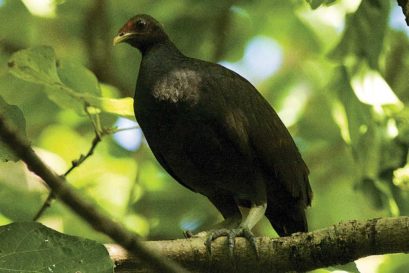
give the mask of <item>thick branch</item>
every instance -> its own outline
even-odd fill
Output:
[[[228,257],[226,239],[217,239],[212,245],[212,262],[207,254],[203,239],[184,239],[169,241],[153,241],[144,243],[151,250],[178,262],[193,272],[222,272],[227,273],[232,272],[241,273],[253,272],[266,273],[310,270],[340,264],[344,264],[366,256],[391,253],[409,252],[409,217],[398,217],[396,218],[382,218],[365,221],[351,221],[338,224],[331,227],[308,233],[299,233],[289,237],[271,239],[267,237],[258,238],[257,243],[260,255],[258,260],[247,241],[241,238],[236,239],[236,244],[234,261]],[[120,273],[142,273],[153,272],[143,267],[140,260],[129,255],[122,249],[116,245],[107,245],[110,254],[117,265],[115,272]]]
[[[187,272],[175,263],[158,255],[157,252],[152,252],[142,245],[137,237],[109,218],[104,216],[92,205],[79,197],[67,183],[64,183],[64,179],[53,172],[45,165],[32,149],[27,140],[22,139],[17,133],[16,129],[7,124],[4,119],[4,116],[0,114],[0,139],[20,158],[26,163],[28,168],[44,180],[60,200],[71,209],[85,221],[89,223],[94,229],[107,235],[126,249],[137,256],[146,263],[159,272],[179,273],[185,273]]]

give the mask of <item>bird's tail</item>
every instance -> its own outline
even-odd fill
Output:
[[[287,236],[293,233],[300,232],[304,232],[308,231],[308,227],[305,212],[305,205],[295,203],[290,206],[282,207],[276,204],[271,204],[269,203],[265,214],[268,219],[275,230],[279,236]]]

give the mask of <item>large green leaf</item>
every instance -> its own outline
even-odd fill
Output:
[[[378,69],[378,57],[384,45],[384,38],[388,20],[389,6],[389,1],[381,0],[363,0],[357,11],[347,17],[346,26],[342,40],[331,54],[332,57],[340,61],[344,61],[351,56],[354,58],[362,59],[366,59],[371,68]]]
[[[62,83],[59,78],[57,71],[55,56],[54,51],[51,47],[41,46],[19,51],[12,56],[8,64],[10,68],[10,72],[15,76],[24,80],[40,84],[53,85],[61,85]]]
[[[17,132],[21,135],[25,137],[26,135],[26,122],[24,116],[22,112],[18,107],[14,105],[10,105],[5,102],[1,96],[0,98],[0,114],[4,117],[6,121],[13,125],[18,131]],[[0,141],[0,161],[7,161],[11,160],[16,161],[19,159],[9,149],[5,144]]]
[[[350,145],[356,164],[356,168],[358,183],[356,184],[367,192],[372,192],[368,196],[372,199],[373,203],[377,208],[382,205],[379,199],[380,191],[376,186],[374,181],[378,178],[381,156],[381,133],[372,118],[371,113],[371,107],[359,101],[350,84],[350,77],[345,67],[340,67],[337,73],[337,78],[334,80],[332,88],[337,91],[339,100],[342,105],[345,123],[338,122],[345,141]]]
[[[46,46],[40,46],[22,50],[13,54],[9,62],[10,73],[16,77],[29,82],[40,84],[45,86],[44,91],[47,93],[48,97],[61,107],[71,109],[83,114],[86,107],[91,107],[97,110],[124,116],[133,116],[132,99],[130,98],[117,99],[111,98],[105,98],[100,96],[101,91],[98,83],[95,77],[90,71],[79,65],[64,61],[58,66],[53,48]]]
[[[340,125],[341,130],[347,131],[347,135],[346,142],[350,145],[356,164],[356,172],[359,183],[355,184],[373,201],[373,205],[378,208],[385,207],[389,208],[390,213],[394,215],[399,215],[399,199],[393,192],[392,176],[387,174],[391,173],[394,169],[402,167],[405,163],[404,158],[406,158],[407,149],[398,143],[388,132],[388,120],[382,111],[375,112],[373,107],[363,103],[359,100],[351,85],[352,80],[345,67],[341,67],[338,73],[338,78],[333,83],[334,89],[338,91],[338,96],[344,110],[346,123]],[[393,125],[389,121],[389,128]],[[341,128],[345,126],[348,128]]]
[[[110,258],[107,251],[103,245],[91,240],[63,234],[49,228],[39,223],[33,222],[19,222],[0,227],[0,264],[1,272],[30,272],[47,273],[51,272],[56,273],[79,272],[86,273],[113,273],[113,263]]]

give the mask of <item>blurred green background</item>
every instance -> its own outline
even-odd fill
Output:
[[[160,21],[176,45],[188,56],[221,63],[248,78],[269,101],[289,128],[311,172],[310,178],[314,192],[313,206],[308,210],[309,228],[315,230],[346,220],[390,216],[409,215],[409,167],[407,161],[409,142],[409,91],[409,30],[397,1],[371,0],[306,1],[302,0],[220,1],[181,0],[177,1],[85,0],[0,0],[0,96],[7,104],[19,106],[25,118],[27,135],[35,149],[53,170],[61,174],[70,167],[72,161],[88,151],[95,134],[90,118],[52,101],[43,85],[18,79],[10,74],[8,62],[14,51],[45,44],[54,48],[58,63],[72,64],[76,67],[86,66],[98,79],[103,97],[132,97],[141,55],[128,45],[112,46],[112,38],[129,17],[139,13],[150,14]],[[191,192],[172,180],[154,159],[139,129],[129,129],[104,137],[91,157],[68,176],[68,180],[79,192],[105,210],[107,214],[148,240],[181,238],[183,230],[201,230],[220,220],[221,216],[203,196]],[[48,194],[47,187],[20,162],[0,162],[0,224],[32,219]],[[40,219],[42,223],[66,233],[109,242],[107,238],[97,233],[57,201]],[[367,258],[346,266],[317,271],[322,272],[341,270],[353,272],[409,272],[409,258],[404,255],[386,255]],[[136,123],[113,113],[100,113],[102,127],[132,128]],[[258,235],[277,236],[266,220],[255,228]],[[83,76],[78,73],[70,80],[80,82]]]

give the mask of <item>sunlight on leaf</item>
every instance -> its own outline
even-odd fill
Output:
[[[332,111],[332,115],[340,130],[341,136],[346,143],[349,144],[351,143],[350,135],[349,132],[347,116],[344,108],[340,102],[334,102],[333,104]]]
[[[280,111],[278,113],[285,125],[289,127],[295,124],[299,119],[303,113],[308,101],[310,93],[308,87],[304,84],[300,83],[299,85],[294,86],[288,96],[283,100]]]
[[[377,272],[377,267],[385,261],[385,257],[381,255],[372,255],[374,256],[370,256],[363,258],[359,259],[356,261],[355,262],[360,273],[361,272],[363,273],[368,272]]]
[[[56,0],[22,0],[23,2],[26,6],[29,11],[34,15],[42,17],[46,17],[51,18],[55,17],[56,13]]]
[[[360,68],[359,72],[354,75],[351,79],[351,85],[355,93],[360,101],[367,104],[375,106],[381,106],[391,104],[395,105],[400,108],[404,107],[402,103],[397,97],[388,84],[380,74],[377,70],[373,70],[363,63]]]
[[[125,216],[123,222],[128,229],[132,231],[145,238],[149,235],[149,233],[150,227],[148,222],[147,219],[135,214],[130,214]]]
[[[395,170],[393,174],[393,181],[394,185],[395,185],[402,189],[402,190],[409,191],[409,166],[404,166],[406,167],[400,168]]]

